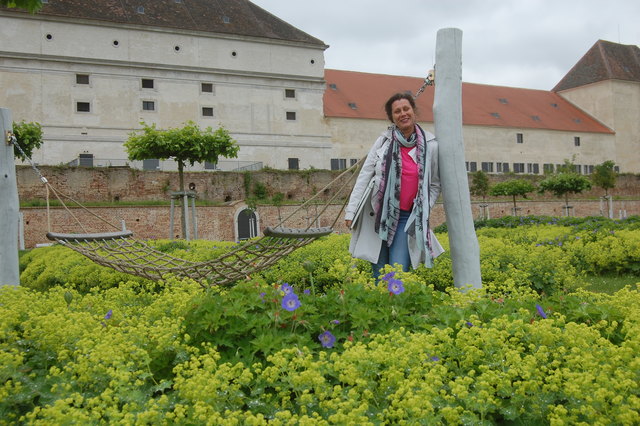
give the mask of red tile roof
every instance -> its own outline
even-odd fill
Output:
[[[640,82],[640,47],[633,45],[624,45],[602,40],[598,40],[591,48],[552,90],[556,92],[605,80],[619,80]]]
[[[462,89],[463,125],[470,125],[541,129],[581,132],[615,133],[610,129],[554,92],[538,90],[464,83]],[[324,95],[324,114],[328,117],[354,118],[388,120],[384,111],[384,104],[391,95],[397,92],[410,92],[414,95],[423,83],[423,79],[419,78],[326,69],[325,73],[326,87]],[[425,122],[433,122],[432,106],[435,88],[429,85],[417,100],[418,120]]]

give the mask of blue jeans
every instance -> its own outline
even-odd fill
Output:
[[[404,229],[411,212],[409,211],[400,211],[400,215],[396,233],[391,246],[389,247],[385,241],[382,242],[380,254],[377,263],[372,263],[373,275],[376,281],[379,279],[380,271],[387,264],[391,265],[398,264],[402,266],[402,270],[406,272],[408,271],[411,264],[407,239],[407,234]]]

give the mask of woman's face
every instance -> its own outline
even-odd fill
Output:
[[[415,113],[410,103],[407,99],[400,99],[392,103],[392,113],[393,123],[398,127],[405,137],[409,137],[414,130],[416,122]]]

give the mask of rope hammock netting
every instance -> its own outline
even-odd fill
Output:
[[[91,211],[79,202],[57,190],[51,185],[31,159],[14,139],[14,144],[28,161],[46,188],[47,220],[48,231],[47,238],[65,246],[85,256],[98,264],[115,270],[153,280],[159,280],[168,275],[190,278],[200,283],[203,287],[230,284],[271,266],[295,250],[308,244],[320,237],[331,234],[346,205],[351,187],[365,158],[361,159],[340,174],[328,184],[273,227],[264,228],[262,237],[244,241],[230,251],[208,261],[196,262],[179,258],[159,250],[140,240],[134,239],[132,232],[124,229],[113,232],[89,233],[75,213],[64,203],[63,198],[71,201],[90,215],[116,229],[120,228]],[[50,196],[52,192],[84,233],[57,233],[51,231]],[[313,202],[316,207],[316,214],[306,227],[296,228],[283,226],[292,218],[303,209],[308,209]],[[341,195],[344,200],[330,227],[313,227],[327,210]],[[424,91],[425,87],[433,84],[434,74],[430,70],[423,84],[413,97],[416,98]],[[339,184],[339,188],[317,210],[319,198],[330,191],[331,187]]]
[[[203,287],[230,284],[273,265],[282,258],[295,250],[308,244],[320,237],[331,234],[344,209],[347,199],[344,200],[330,226],[314,227],[330,206],[336,204],[338,199],[348,194],[363,159],[341,173],[314,195],[296,208],[275,226],[265,228],[262,237],[243,241],[228,252],[206,261],[191,261],[179,258],[155,248],[143,241],[133,238],[133,232],[128,230],[120,230],[112,232],[88,232],[85,225],[72,210],[63,199],[70,201],[89,215],[115,229],[120,228],[92,211],[76,200],[53,187],[36,166],[23,152],[23,156],[28,160],[46,188],[47,224],[49,230],[47,238],[65,246],[85,256],[98,264],[118,271],[153,280],[159,280],[168,275],[190,278],[200,283]],[[66,233],[52,232],[50,206],[52,193],[83,233]],[[311,205],[316,207],[315,216],[307,220],[308,226],[299,228],[287,227],[284,225],[305,208],[308,212]],[[333,193],[320,206],[317,200],[328,193]],[[18,149],[22,152],[21,147],[15,142]]]

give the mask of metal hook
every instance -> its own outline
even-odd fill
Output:
[[[10,145],[14,144],[17,140],[15,136],[11,131],[7,131],[6,134],[6,145]]]

